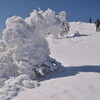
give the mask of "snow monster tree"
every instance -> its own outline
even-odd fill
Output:
[[[46,71],[47,72],[51,70],[53,71],[55,69],[60,66],[62,65],[54,59],[53,60],[50,56],[50,52],[47,40],[46,41],[45,36],[49,33],[53,34],[54,36],[58,36],[59,32],[63,34],[69,26],[66,24],[64,23],[68,23],[66,21],[66,14],[64,11],[58,14],[57,14],[53,11],[50,9],[49,9],[45,11],[39,10],[34,10],[30,15],[30,16],[24,19],[20,17],[16,16],[14,16],[10,18],[7,19],[6,24],[6,29],[3,30],[3,36],[1,40],[0,41],[0,77],[3,77],[8,79],[11,76],[17,76],[25,74],[30,76],[33,79],[37,77],[37,75],[44,75]]]
[[[46,74],[44,73],[55,69],[59,66],[60,66],[60,63],[59,63],[55,60],[49,57],[50,53],[50,52],[47,41],[46,40],[40,33],[38,33],[36,28],[31,26],[23,19],[20,17],[14,16],[12,17],[7,19],[6,24],[6,28],[3,32],[3,38],[0,42],[1,46],[0,59],[0,76],[3,77],[9,78],[9,76],[16,76],[20,75],[25,74],[29,75],[33,80],[38,74],[42,75]]]

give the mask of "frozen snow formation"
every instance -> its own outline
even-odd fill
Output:
[[[45,36],[51,35],[55,38],[63,37],[64,35],[68,33],[70,27],[66,19],[66,12],[64,11],[59,12],[61,13],[56,14],[53,10],[49,9],[48,9],[45,11],[44,11],[40,9],[41,10],[36,11],[38,10],[34,10],[31,14],[30,12],[30,17],[26,18],[25,20],[33,27],[37,27],[37,31]]]
[[[53,59],[49,57],[50,53],[47,41],[46,40],[40,33],[39,34],[36,28],[38,28],[34,25],[36,27],[33,27],[26,22],[28,21],[26,21],[20,17],[16,16],[14,16],[12,17],[7,19],[6,24],[7,25],[5,30],[3,32],[3,38],[0,42],[0,51],[1,49],[0,58],[0,77],[4,77],[9,78],[9,76],[17,76],[21,74],[25,74],[30,75],[31,78],[35,78],[37,74],[37,73],[43,75],[44,75],[44,71],[54,70],[58,65],[59,63],[57,62]]]
[[[9,80],[5,81],[4,87],[0,89],[0,100],[10,100],[15,96],[17,95],[19,91],[23,91],[24,88],[23,87],[29,88],[33,88],[38,86],[40,84],[36,81],[31,80],[29,76],[27,75],[21,75],[17,77],[11,77]]]
[[[4,77],[8,79],[10,75],[11,76],[17,76],[22,74],[26,74],[30,76],[30,77],[34,79],[38,73],[39,74],[44,75],[44,72],[46,72],[50,70],[54,70],[59,64],[57,61],[49,57],[50,53],[50,52],[47,41],[46,40],[43,35],[51,34],[55,34],[55,35],[57,38],[59,31],[62,35],[64,31],[65,32],[68,32],[67,28],[69,27],[66,21],[66,13],[63,11],[58,14],[57,14],[53,11],[50,9],[47,10],[43,12],[42,10],[35,10],[31,13],[29,17],[24,19],[20,17],[16,16],[14,16],[10,18],[7,19],[6,24],[6,29],[3,30],[3,36],[1,41],[0,39],[0,77]]]

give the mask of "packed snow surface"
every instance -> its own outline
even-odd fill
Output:
[[[71,29],[67,36],[62,39],[51,39],[49,36],[47,39],[49,44],[51,55],[51,57],[55,58],[59,61],[65,66],[54,73],[49,73],[49,75],[45,76],[40,82],[40,87],[36,87],[35,89],[26,89],[20,93],[17,97],[16,97],[11,100],[27,100],[27,99],[31,100],[35,99],[33,100],[99,100],[100,98],[100,32],[96,32],[95,26],[96,25],[87,23],[79,22],[70,22],[70,25]],[[76,35],[74,34],[79,33]]]

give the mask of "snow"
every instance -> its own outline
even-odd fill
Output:
[[[24,91],[20,92],[18,96],[12,99],[13,100],[27,100],[27,99],[31,100],[35,99],[36,100],[99,100],[100,98],[100,60],[99,62],[100,56],[100,32],[96,32],[94,24],[85,23],[81,22],[71,22],[70,24],[71,30],[69,34],[68,32],[69,35],[68,35],[62,39],[51,39],[51,37],[48,37],[47,39],[49,44],[51,55],[51,57],[55,58],[59,61],[64,65],[64,67],[56,71],[54,72],[56,73],[50,73],[43,78],[40,82],[41,85],[40,86],[35,88],[36,89],[25,89]],[[76,33],[74,32],[78,31],[80,35],[78,36],[71,36],[70,37],[72,31],[72,33]]]
[[[5,82],[4,86],[5,87],[1,88],[0,93],[1,94],[0,97],[1,99],[0,100],[10,100],[10,99],[18,94],[18,92],[23,90],[22,86],[23,88],[23,86],[27,88],[33,88],[39,85],[38,82],[34,81],[32,81],[28,75],[21,75],[17,77],[15,78],[16,77],[12,77],[6,81]]]
[[[0,41],[0,96],[0,100],[28,100],[26,99],[33,100],[70,100],[100,100],[100,94],[99,96],[100,90],[100,60],[99,62],[100,56],[100,32],[96,32],[95,25],[94,23],[74,22],[66,23],[66,13],[63,11],[57,14],[50,9],[43,11],[40,9],[38,10],[34,10],[30,15],[30,16],[24,19],[20,17],[16,16],[7,19],[6,24],[6,29],[4,29],[2,38]],[[70,33],[68,31],[70,26]],[[63,66],[62,68],[61,63]]]

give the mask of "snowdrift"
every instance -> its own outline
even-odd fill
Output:
[[[96,29],[95,28],[95,24],[93,23],[89,24],[91,23],[87,23],[79,21],[80,22],[69,22],[69,26],[71,26],[70,29],[70,30],[65,37],[68,38],[72,38],[76,37],[87,36],[93,33],[95,33]],[[89,31],[89,32],[88,33],[88,31]]]
[[[80,22],[71,22],[68,24],[72,27],[71,28],[69,33],[73,34],[71,33],[77,33],[78,32],[82,34],[88,34],[92,33],[90,34],[95,33],[96,29],[95,28],[95,24],[93,23],[89,24],[91,23],[87,23],[79,21]],[[89,31],[89,32],[88,33],[88,31]]]

